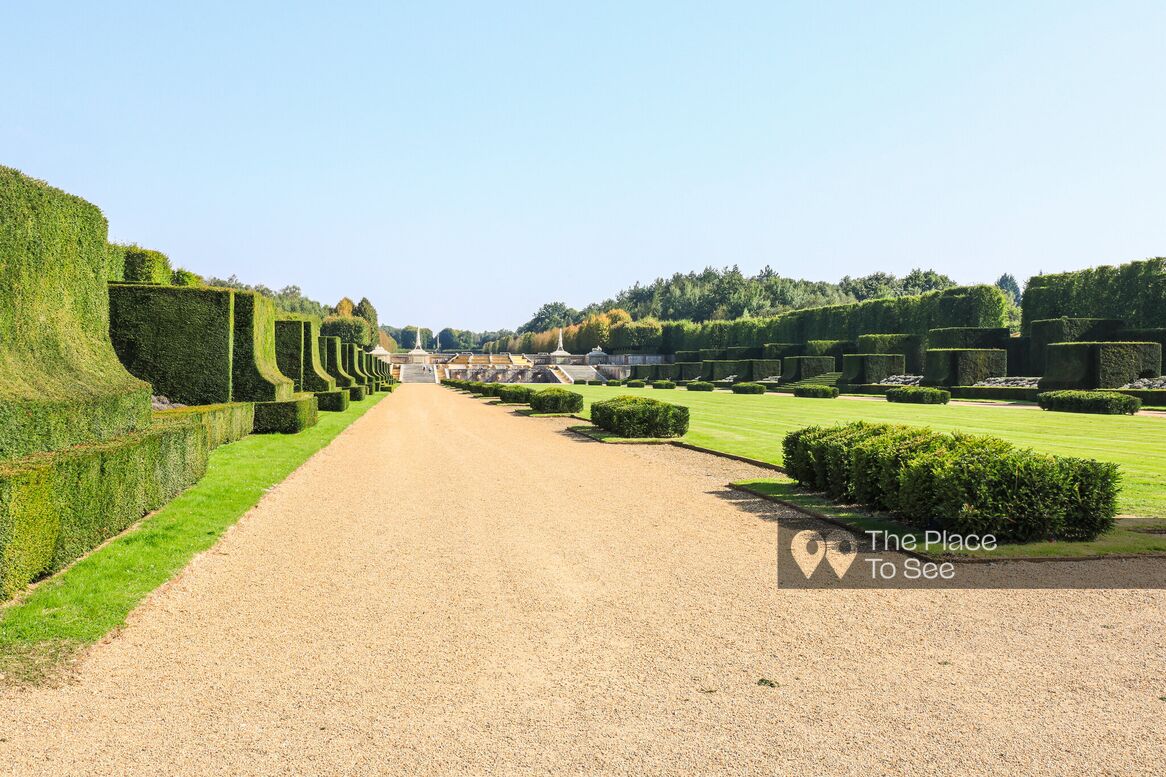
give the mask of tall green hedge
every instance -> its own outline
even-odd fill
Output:
[[[956,349],[960,348],[975,349],[1005,349],[1010,336],[1010,330],[1006,327],[945,327],[929,330],[927,337],[928,347],[934,349]]]
[[[776,343],[766,343],[763,348],[763,358],[768,359],[783,359],[792,356],[800,356],[805,355],[804,350],[804,344],[798,343],[774,342]]]
[[[853,342],[846,340],[812,340],[806,342],[802,352],[804,356],[832,356],[835,360],[835,370],[840,369],[843,356],[848,353],[853,353],[857,351],[857,345]]]
[[[980,381],[992,377],[1004,377],[1007,373],[1007,351],[1000,349],[928,349],[922,383],[929,386],[971,386]]]
[[[258,293],[247,291],[235,291],[232,395],[233,401],[286,401],[291,399],[294,392],[293,382],[281,374],[276,363],[275,344],[275,310],[272,301]]]
[[[1029,328],[1031,350],[1029,364],[1033,375],[1043,375],[1047,370],[1046,351],[1049,345],[1056,343],[1081,342],[1109,342],[1117,339],[1117,333],[1122,327],[1122,321],[1117,319],[1075,318],[1061,318],[1031,321]]]
[[[18,460],[0,463],[0,598],[7,598],[39,577],[59,569],[177,495],[204,475],[209,451],[206,426],[196,420],[184,419],[97,443],[84,444],[51,453],[34,454]]]
[[[129,284],[109,284],[110,320],[109,333],[118,358],[132,374],[152,384],[156,393],[187,405],[209,405],[232,401],[234,291],[226,289],[199,289]]]
[[[1023,330],[1028,333],[1033,322],[1061,317],[1123,319],[1132,328],[1166,328],[1166,258],[1159,257],[1117,266],[1102,266],[1080,271],[1037,276],[1029,279],[1023,297]]]
[[[1118,388],[1140,378],[1160,376],[1162,367],[1162,346],[1158,343],[1118,342],[1113,343],[1054,343],[1047,348],[1047,369],[1039,384],[1042,391],[1082,389]]]
[[[168,257],[160,252],[135,246],[128,246],[124,253],[123,275],[126,282],[165,285],[171,284],[173,273]]]
[[[6,167],[0,167],[0,461],[114,437],[150,425],[150,386],[126,372],[110,344],[107,288],[107,221],[94,205]]]
[[[673,369],[673,373],[676,380],[697,380],[701,378],[703,363],[698,361],[674,362]]]
[[[902,354],[905,358],[905,366],[906,374],[918,375],[922,373],[924,360],[925,340],[923,336],[915,334],[889,333],[885,334],[864,334],[859,337],[857,343],[857,352],[867,354]]]
[[[906,356],[899,354],[845,354],[843,358],[842,376],[839,383],[852,384],[878,384],[890,376],[905,374],[906,364]]]
[[[342,363],[345,371],[352,376],[358,385],[365,386],[367,392],[372,382],[361,366],[361,354],[363,353],[359,345],[342,342],[341,349]]]

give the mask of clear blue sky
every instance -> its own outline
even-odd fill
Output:
[[[770,263],[781,274],[822,280],[929,265],[962,281],[991,281],[1006,270],[1020,277],[1166,253],[1166,3],[512,2],[482,3],[46,3],[6,3],[0,13],[0,161],[91,200],[106,211],[113,239],[159,248],[190,270],[276,286],[296,284],[321,301],[368,295],[386,322],[480,329],[518,325],[546,300],[581,306],[662,274],[736,263],[749,274]]]

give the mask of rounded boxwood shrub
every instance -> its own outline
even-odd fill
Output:
[[[654,389],[675,389],[676,385],[673,381],[667,380],[657,380],[651,382],[650,386]]]
[[[1089,391],[1063,390],[1042,393],[1038,395],[1038,404],[1042,409],[1054,411],[1099,414],[1136,414],[1141,406],[1141,399],[1135,396],[1103,391]]]
[[[714,386],[712,383],[704,381],[692,381],[687,384],[686,389],[689,391],[706,391],[710,392],[714,390]]]
[[[528,401],[533,410],[542,413],[573,413],[580,412],[583,407],[583,395],[561,388],[549,388],[544,390],[532,393]]]
[[[622,385],[622,381],[619,379],[612,379],[607,381],[605,385],[609,387],[616,387]]]
[[[636,379],[630,379],[623,384],[627,387],[634,388],[643,388],[646,384],[644,380]]]
[[[808,398],[835,398],[839,396],[839,391],[836,386],[818,385],[805,385],[795,387],[793,392],[795,397]]]
[[[732,392],[736,394],[764,394],[766,391],[766,387],[760,383],[749,382],[734,384],[731,388]]]
[[[952,394],[948,391],[930,387],[910,386],[902,386],[888,389],[885,394],[887,401],[897,403],[936,404],[947,404],[950,400]]]
[[[527,403],[534,392],[532,388],[526,386],[516,385],[504,385],[498,391],[498,397],[505,403]]]
[[[662,438],[683,436],[688,431],[689,417],[689,408],[639,396],[622,396],[609,400],[593,403],[591,409],[591,420],[597,426],[625,438]]]

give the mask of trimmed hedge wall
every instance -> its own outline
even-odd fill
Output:
[[[826,398],[833,399],[838,397],[840,392],[838,388],[834,386],[808,384],[810,385],[796,386],[793,390],[794,397],[805,398]]]
[[[180,422],[187,419],[202,425],[206,429],[208,446],[211,451],[221,445],[239,440],[251,433],[254,425],[254,405],[250,403],[224,403],[220,404],[195,406],[159,411],[154,415],[158,423],[167,423]]]
[[[1162,360],[1162,347],[1157,343],[1115,342],[1100,343],[1075,342],[1051,344],[1047,349],[1047,369],[1039,384],[1042,390],[1089,390],[1101,388],[1119,388],[1141,377],[1156,377],[1161,374]]]
[[[1120,474],[1117,464],[1042,454],[993,437],[938,433],[923,427],[880,425],[858,422],[834,427],[809,427],[786,434],[783,445],[785,470],[801,484],[824,492],[838,500],[893,512],[911,525],[961,534],[992,534],[1003,543],[1058,539],[1077,541],[1092,540],[1114,526]]]
[[[255,403],[253,432],[258,434],[273,433],[294,434],[315,425],[318,420],[318,405],[316,397],[311,394],[298,395],[290,400]]]
[[[232,400],[237,401],[289,401],[295,392],[292,381],[280,373],[276,363],[275,346],[275,310],[272,301],[255,292],[236,290],[234,294],[234,336],[232,370]]]
[[[831,371],[839,370],[843,356],[848,353],[853,353],[857,351],[857,346],[855,342],[846,340],[812,340],[806,342],[803,351],[804,356],[833,356],[835,360],[835,366]]]
[[[703,360],[699,350],[680,350],[675,352],[675,362],[696,362],[698,363]]]
[[[183,404],[205,405],[229,402],[233,399],[233,356],[235,293],[226,289],[171,287],[111,284],[108,289],[110,318],[109,334],[117,355],[130,373],[152,384],[155,392]]]
[[[937,386],[972,385],[989,377],[1005,377],[1007,372],[1007,351],[998,349],[932,349],[927,351],[923,379],[923,385]]]
[[[846,384],[876,384],[893,375],[900,375],[905,374],[906,366],[906,356],[899,354],[848,354],[843,357],[842,376],[839,383]]]
[[[1035,320],[1029,325],[1030,343],[1030,366],[1033,375],[1044,375],[1048,369],[1046,353],[1048,346],[1057,343],[1080,342],[1109,342],[1117,339],[1117,332],[1122,328],[1122,321],[1115,319],[1073,318],[1063,318]]]
[[[1132,328],[1153,328],[1166,327],[1166,259],[1154,258],[1116,266],[1102,266],[1080,271],[1037,276],[1029,279],[1023,297],[1023,330],[1028,333],[1033,322],[1062,316],[1125,319]],[[1109,337],[1088,337],[1083,339],[1103,340]]]
[[[927,404],[948,404],[951,398],[951,393],[945,390],[934,388],[918,386],[899,386],[886,389],[884,395],[889,402],[898,403]]]
[[[110,344],[107,287],[107,221],[95,206],[8,167],[0,167],[0,461],[110,438],[150,426],[150,387],[125,371]]]
[[[768,343],[764,345],[763,352],[763,358],[774,360],[781,360],[791,356],[800,356],[804,355],[804,345],[799,343],[789,343],[781,342],[779,343]]]
[[[931,349],[1005,349],[1010,336],[1010,330],[1005,327],[947,327],[929,330],[927,338],[928,346]]]
[[[857,343],[857,352],[867,354],[902,354],[906,360],[905,368],[907,374],[921,374],[924,366],[925,341],[924,337],[914,334],[864,334],[859,337]]]
[[[16,461],[0,463],[0,598],[8,598],[42,575],[54,572],[161,506],[202,477],[206,469],[209,446],[206,426],[194,419],[178,419],[159,423],[148,431],[126,434],[111,440],[72,447],[57,452],[34,454]]]
[[[1065,390],[1040,393],[1038,397],[1039,406],[1045,410],[1082,413],[1119,415],[1120,414],[1136,414],[1141,406],[1141,400],[1134,396],[1104,391],[1083,391]]]
[[[958,386],[949,388],[952,397],[958,399],[978,399],[1008,401],[1024,401],[1035,402],[1039,392],[1038,388],[999,386]]]
[[[782,360],[782,382],[793,382],[802,380],[835,371],[836,364],[834,356],[799,356],[795,357],[788,357]]]
[[[577,413],[583,410],[583,396],[579,393],[560,388],[550,388],[535,392],[529,397],[529,404],[534,411],[541,413]]]
[[[1118,389],[1118,393],[1139,398],[1144,406],[1151,407],[1166,408],[1166,389]]]
[[[173,272],[168,257],[160,252],[141,248],[137,246],[129,246],[124,249],[123,260],[123,277],[126,282],[165,285],[169,285],[172,281]]]
[[[739,361],[706,361],[702,363],[701,378],[708,380],[724,380],[734,375],[740,381],[749,379],[747,362]]]
[[[754,345],[750,346],[736,346],[725,348],[725,359],[732,361],[737,361],[757,359],[762,359],[764,349],[762,345]]]
[[[770,379],[780,379],[782,367],[782,363],[780,359],[752,359],[745,362],[747,369],[747,378],[752,381],[756,381]]]
[[[330,376],[339,388],[351,388],[357,385],[355,378],[345,371],[343,366],[342,349],[342,344],[338,337],[320,336],[318,342],[320,350],[321,364],[326,374]],[[363,393],[360,398],[353,396],[353,402],[363,398]]]
[[[689,423],[689,408],[644,397],[632,396],[621,396],[612,399],[593,403],[591,407],[591,420],[597,426],[624,438],[666,438],[683,436],[687,432]]]
[[[675,379],[680,380],[699,380],[702,376],[703,366],[703,362],[678,362],[673,365],[674,371]]]

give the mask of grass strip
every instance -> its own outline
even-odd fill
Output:
[[[317,425],[295,435],[251,435],[235,443],[222,446],[211,452],[207,476],[168,504],[58,574],[42,582],[0,612],[0,676],[10,682],[33,682],[47,678],[79,649],[98,640],[125,623],[126,617],[146,595],[179,573],[195,555],[213,546],[222,533],[258,502],[260,498],[388,394],[372,396],[339,413],[321,413]]]

